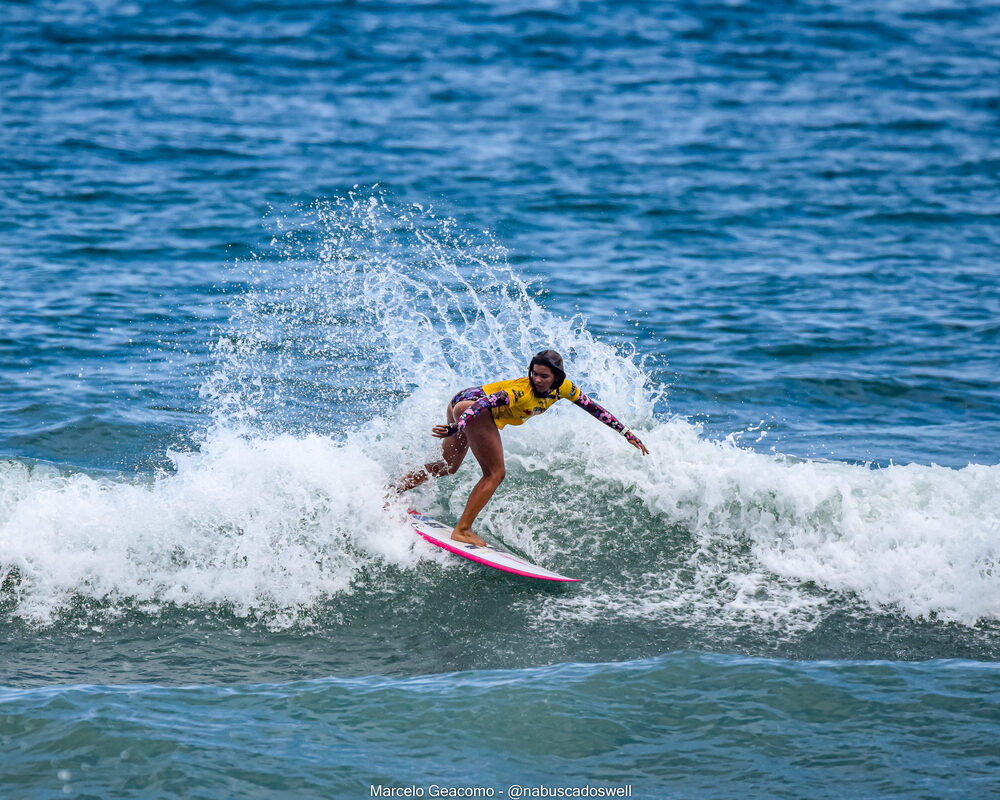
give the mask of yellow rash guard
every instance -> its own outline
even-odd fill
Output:
[[[564,380],[555,393],[549,397],[539,397],[533,392],[529,377],[515,379],[483,385],[482,390],[487,396],[499,391],[505,391],[510,399],[510,405],[492,407],[491,412],[498,429],[502,429],[506,425],[519,425],[531,417],[542,413],[561,398],[576,402],[581,397],[581,390],[568,379]]]
[[[461,433],[467,424],[477,415],[489,409],[498,429],[510,424],[519,425],[529,418],[543,412],[560,399],[567,399],[610,428],[621,433],[631,444],[644,449],[641,440],[609,412],[585,394],[570,381],[565,379],[552,397],[540,398],[533,393],[529,378],[525,377],[462,390],[452,399],[451,406],[463,402],[472,401],[455,423],[447,424],[445,437]]]

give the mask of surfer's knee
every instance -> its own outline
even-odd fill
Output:
[[[434,477],[439,477],[452,474],[456,471],[457,467],[452,465],[445,461],[439,461],[425,465],[425,469],[428,474]]]
[[[494,488],[500,485],[504,481],[506,474],[505,466],[501,466],[498,468],[492,469],[487,472],[484,472],[484,477]]]

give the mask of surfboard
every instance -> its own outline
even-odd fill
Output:
[[[456,541],[450,538],[453,528],[415,510],[409,509],[410,521],[416,532],[428,542],[452,553],[478,563],[503,571],[536,579],[563,582],[578,582],[580,579],[565,576],[534,564],[511,553],[489,546],[485,547]]]

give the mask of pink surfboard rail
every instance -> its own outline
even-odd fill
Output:
[[[410,508],[409,513],[411,523],[417,533],[428,542],[457,555],[478,563],[503,571],[536,579],[563,582],[578,582],[579,579],[565,576],[531,563],[517,556],[489,546],[485,547],[451,540],[452,527],[443,524]]]

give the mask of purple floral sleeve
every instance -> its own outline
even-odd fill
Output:
[[[616,431],[624,434],[625,438],[632,444],[641,444],[641,441],[629,430],[613,415],[593,400],[587,394],[581,392],[580,396],[574,403],[586,411],[604,424]]]
[[[490,408],[510,405],[510,399],[506,391],[501,390],[488,395],[486,395],[480,398],[463,412],[458,419],[457,424],[449,426],[449,435],[462,432],[468,423],[475,417]]]

